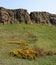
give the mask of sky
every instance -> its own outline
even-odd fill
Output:
[[[45,11],[51,13],[56,14],[56,0],[0,0],[0,7],[2,7],[10,9],[19,9],[20,8],[27,9],[28,12],[37,11]]]

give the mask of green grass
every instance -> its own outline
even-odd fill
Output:
[[[56,65],[56,55],[50,56],[45,56],[38,58],[34,61],[34,60],[20,59],[9,55],[9,51],[12,50],[20,48],[20,46],[15,44],[4,44],[5,41],[10,41],[15,40],[13,41],[18,41],[22,40],[29,44],[29,48],[35,48],[35,47],[44,49],[45,50],[56,50],[56,27],[54,26],[41,25],[40,23],[40,25],[32,24],[33,25],[27,24],[9,24],[7,25],[0,25],[0,41],[4,42],[2,43],[0,43],[0,65]]]

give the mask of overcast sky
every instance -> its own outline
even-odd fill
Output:
[[[56,13],[56,0],[0,0],[0,7],[4,7],[10,9],[14,9],[21,8],[29,10],[28,11],[28,12],[35,11],[46,11],[52,13]]]

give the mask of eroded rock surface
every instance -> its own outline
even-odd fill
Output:
[[[5,24],[9,24],[18,23],[30,24],[34,23],[33,24],[35,23],[38,24],[43,24],[52,25],[56,25],[56,15],[55,14],[51,14],[47,12],[31,12],[30,14],[26,11],[28,10],[22,9],[17,9],[11,10],[13,9],[8,9],[1,7],[0,8],[0,25],[1,23]]]
[[[31,19],[33,23],[38,23],[51,25],[56,25],[56,15],[55,14],[51,14],[47,12],[31,12],[30,15]]]
[[[31,24],[32,22],[30,18],[30,16],[28,12],[26,11],[28,10],[21,9],[9,10],[11,9],[6,9],[2,7],[0,7],[0,23],[7,24],[8,23],[12,23],[10,24],[15,23],[22,23]]]

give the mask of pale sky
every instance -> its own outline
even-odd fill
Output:
[[[56,13],[56,0],[0,0],[0,7],[4,7],[10,9],[14,9],[21,8],[29,10],[28,11],[28,12],[35,11],[44,11],[52,13]]]

